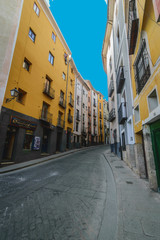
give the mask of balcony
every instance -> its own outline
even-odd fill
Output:
[[[65,101],[64,99],[60,98],[59,103],[60,106],[65,109],[66,106]]]
[[[68,115],[68,122],[71,123],[73,122],[73,118],[69,113]]]
[[[88,107],[88,115],[91,116],[91,111]]]
[[[126,103],[121,103],[120,108],[119,106],[118,114],[119,124],[124,124],[125,120],[127,119],[126,108]]]
[[[52,99],[56,98],[55,97],[55,90],[53,88],[49,87],[45,84],[44,83],[43,92],[45,94]]]
[[[101,119],[102,119],[102,115],[101,112],[99,116],[100,118]]]
[[[81,120],[81,116],[78,114],[76,114],[76,120],[79,121]]]
[[[95,119],[97,116],[97,115],[94,111],[93,116]]]
[[[129,55],[135,54],[134,53],[137,40],[139,24],[139,19],[137,18],[136,5],[135,0],[131,0],[129,3],[129,8],[128,25],[128,41],[129,51]]]
[[[69,103],[72,108],[74,105],[74,101],[70,96],[69,99]]]
[[[40,115],[39,119],[49,123],[52,123],[52,117],[54,115],[45,110],[44,112],[43,108],[40,112]]]
[[[116,118],[115,109],[116,108],[112,108],[112,109],[109,113],[109,122],[111,122]]]
[[[96,107],[96,103],[94,101],[93,106]]]
[[[92,120],[88,119],[88,126],[91,126],[91,121]]]
[[[97,126],[97,122],[95,120],[94,122],[94,126]]]
[[[91,134],[91,127],[88,128],[88,133]]]
[[[97,130],[95,130],[94,133],[95,136],[97,136]]]
[[[100,129],[102,129],[102,124],[100,124]]]
[[[86,135],[86,129],[83,125],[82,130],[82,134],[85,135]]]
[[[111,97],[114,90],[114,84],[113,80],[111,80],[109,86],[108,93],[109,97]]]
[[[124,67],[122,66],[120,66],[119,69],[116,81],[117,83],[117,93],[121,93],[121,91],[125,81],[124,74]]]
[[[63,120],[60,118],[58,118],[57,121],[57,126],[61,128],[65,127],[64,126],[64,120]]]

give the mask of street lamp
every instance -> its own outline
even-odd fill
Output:
[[[11,93],[12,98],[8,98],[6,99],[6,103],[7,103],[16,98],[17,96],[18,98],[19,92],[17,89],[18,88],[13,88],[15,89],[10,90],[10,95]]]
[[[68,85],[69,71],[69,64],[72,59],[72,57],[70,54],[68,57],[68,61],[66,56],[65,61],[67,61],[67,77],[66,86],[65,101],[66,107],[65,105],[64,119],[64,131],[65,129],[65,121],[66,117],[67,103],[67,99]]]

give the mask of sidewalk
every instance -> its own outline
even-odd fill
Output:
[[[59,158],[67,155],[81,151],[82,151],[92,148],[97,147],[95,146],[90,146],[88,147],[84,147],[76,149],[66,151],[61,153],[57,153],[53,155],[51,155],[44,157],[28,161],[20,163],[14,164],[4,167],[0,168],[0,175],[6,173],[21,169],[32,166],[49,161],[50,160],[55,160],[55,161]]]
[[[131,171],[131,170],[127,165],[108,150],[104,154],[112,170],[116,184],[117,198],[118,217],[117,222],[118,222],[117,233],[117,240],[160,240],[160,194],[152,191],[149,187],[149,185],[147,181],[141,179]]]

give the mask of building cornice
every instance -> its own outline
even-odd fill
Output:
[[[103,43],[102,52],[102,56],[103,66],[106,73],[107,73],[107,65],[106,62],[107,64],[106,54],[107,56],[108,47],[110,39],[111,31],[112,31],[112,27],[114,16],[114,10],[115,0],[108,0],[108,8],[106,29],[104,38]]]

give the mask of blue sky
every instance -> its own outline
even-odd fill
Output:
[[[72,56],[78,70],[84,79],[90,80],[94,88],[102,93],[106,99],[108,99],[107,86],[107,77],[103,69],[101,53],[107,19],[107,6],[105,0],[83,0],[79,1],[73,0],[50,0],[50,9],[65,39],[72,53]]]

